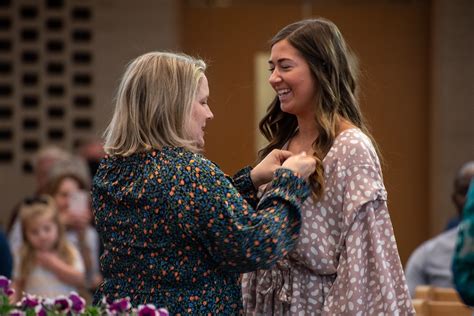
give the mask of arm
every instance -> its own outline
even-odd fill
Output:
[[[247,167],[240,170],[232,179],[235,187],[247,202],[254,208],[256,207],[259,200],[257,193],[257,189],[262,185],[271,182],[275,171],[282,166],[282,165],[292,154],[291,152],[282,150],[275,149],[269,154],[253,168]]]
[[[66,283],[74,286],[81,287],[85,286],[85,277],[84,272],[76,267],[78,266],[70,265],[63,261],[56,253],[43,251],[37,253],[37,260],[38,264],[51,271],[62,281]],[[77,254],[76,259],[77,261]]]
[[[361,163],[340,167],[337,181],[331,184],[340,188],[342,198],[340,207],[341,217],[341,235],[338,246],[340,253],[337,269],[336,278],[325,302],[325,309],[331,314],[355,314],[359,312],[370,315],[387,314],[410,315],[414,313],[399,256],[386,201],[387,197],[379,167],[365,158]],[[357,161],[353,159],[348,161]]]
[[[234,175],[233,179],[228,178],[230,182],[231,181],[242,197],[244,199],[250,204],[252,208],[256,208],[259,201],[258,195],[257,194],[258,192],[252,180],[251,175],[252,167],[245,167],[238,172]]]
[[[376,200],[364,204],[357,213],[354,221],[351,225],[342,250],[337,271],[337,277],[330,292],[326,304],[330,311],[335,314],[343,313],[340,306],[348,306],[350,314],[358,312],[373,314],[391,314],[410,315],[414,313],[405,280],[386,204],[385,200]]]
[[[19,253],[19,251],[15,252],[13,252],[13,261],[12,282],[11,287],[14,291],[14,293],[10,296],[9,300],[12,304],[17,302],[22,296],[25,286],[24,277],[23,279],[20,275],[20,269],[21,257]]]
[[[406,265],[406,278],[409,291],[412,298],[416,297],[415,296],[415,290],[418,285],[425,285],[430,284],[425,271],[426,263],[425,263],[427,244],[423,244],[415,250],[410,257]]]
[[[13,260],[10,248],[7,240],[6,237],[3,233],[4,232],[0,230],[0,255],[2,259],[1,258],[0,265],[0,275],[6,276],[7,278],[11,278],[12,271],[13,267]]]
[[[279,169],[276,173],[270,189],[260,203],[257,210],[251,207],[243,198],[232,184],[216,166],[204,159],[197,166],[193,166],[195,170],[200,170],[199,175],[192,171],[186,175],[185,183],[193,183],[194,189],[188,192],[190,186],[183,186],[173,195],[173,199],[179,199],[184,196],[189,196],[191,200],[179,207],[177,216],[187,224],[183,226],[186,234],[199,240],[206,248],[217,263],[231,270],[242,272],[268,267],[291,250],[295,243],[300,227],[300,217],[299,208],[310,192],[309,186],[304,179],[287,169]],[[188,211],[189,205],[194,206]],[[176,200],[174,204],[179,205]]]

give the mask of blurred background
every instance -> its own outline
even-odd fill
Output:
[[[423,241],[443,230],[455,211],[450,199],[455,171],[465,162],[474,158],[474,0],[119,0],[0,0],[0,224],[5,227],[15,204],[34,190],[33,159],[36,152],[47,145],[56,145],[74,153],[82,143],[101,136],[111,117],[114,94],[126,64],[133,58],[148,51],[161,50],[181,51],[201,57],[209,63],[208,76],[211,90],[210,105],[216,117],[207,126],[206,155],[230,175],[241,167],[255,162],[257,149],[261,146],[257,124],[272,96],[266,81],[267,73],[268,40],[283,26],[298,19],[322,16],[335,22],[358,57],[361,69],[360,94],[361,105],[384,157],[384,177],[389,196],[389,207],[403,264],[413,249]]]

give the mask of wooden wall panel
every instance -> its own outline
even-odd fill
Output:
[[[350,1],[323,2],[319,5],[303,5],[298,2],[280,1],[275,5],[252,4],[245,1],[228,1],[228,5],[223,7],[193,5],[190,1],[182,7],[182,47],[188,53],[198,55],[208,60],[210,65],[208,74],[211,92],[210,105],[216,117],[208,126],[206,151],[209,157],[214,160],[228,173],[232,173],[242,166],[254,162],[254,136],[256,132],[254,124],[254,57],[257,52],[267,49],[266,43],[282,26],[309,15],[327,17],[335,22],[359,57],[362,70],[361,81],[361,96],[362,106],[385,158],[385,180],[389,195],[389,206],[403,263],[412,250],[428,236],[428,161],[429,63],[429,6],[427,1],[376,2],[372,1]]]

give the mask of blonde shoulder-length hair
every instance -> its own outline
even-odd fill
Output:
[[[206,62],[181,53],[157,52],[150,52],[135,59],[128,65],[117,92],[113,117],[104,134],[105,140],[104,148],[107,154],[114,155],[128,156],[134,153],[158,149],[164,146],[183,147],[194,152],[199,150],[187,132],[186,128],[190,119],[191,108],[200,80],[204,75],[206,68]]]

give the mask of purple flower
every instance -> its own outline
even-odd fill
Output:
[[[70,310],[71,306],[72,305],[70,300],[67,297],[63,296],[58,296],[54,301],[54,306],[57,311],[66,313]]]
[[[5,295],[10,296],[14,293],[14,290],[10,288],[11,281],[7,278],[5,276],[1,276],[0,274],[0,289]],[[1,295],[1,291],[0,293]]]
[[[154,305],[152,304],[147,304],[145,305],[139,305],[138,308],[138,316],[155,316],[157,315],[157,311]]]
[[[159,308],[158,311],[158,315],[161,316],[169,316],[169,312],[164,308]]]
[[[9,287],[11,283],[11,281],[7,278],[5,276],[1,275],[0,278],[0,287],[1,289],[5,289]]]
[[[71,303],[71,308],[72,312],[79,314],[83,312],[84,312],[86,304],[85,300],[75,292],[71,292],[69,296],[69,299]]]
[[[24,312],[16,309],[14,310],[13,310],[9,312],[9,316],[24,316],[25,314]]]
[[[110,312],[115,313],[123,313],[130,310],[131,307],[130,298],[128,297],[122,299],[118,299],[111,303],[108,309],[109,309]]]
[[[47,316],[47,312],[43,306],[41,305],[37,305],[35,308],[35,310],[36,316]]]
[[[21,301],[21,307],[24,308],[34,308],[40,304],[40,303],[39,299],[35,296],[34,295],[26,294],[26,295]]]

